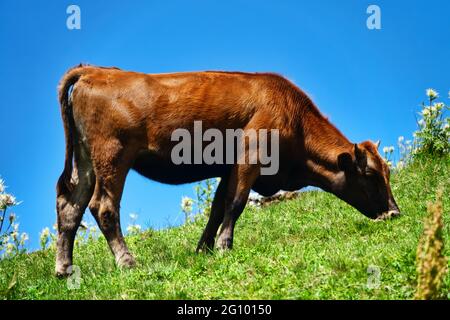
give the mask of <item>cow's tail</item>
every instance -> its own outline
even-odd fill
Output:
[[[65,141],[66,145],[65,152],[65,162],[64,169],[58,181],[57,188],[57,194],[65,194],[73,190],[73,186],[71,182],[71,179],[73,167],[74,135],[75,125],[73,115],[71,102],[69,100],[69,93],[70,89],[79,79],[83,72],[83,66],[81,65],[68,70],[61,80],[58,87],[58,97],[60,105],[65,135]]]

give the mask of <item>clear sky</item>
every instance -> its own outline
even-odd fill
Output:
[[[428,87],[434,88],[446,96],[450,86],[450,2],[446,0],[408,1],[404,0],[290,1],[231,0],[225,1],[202,0],[182,1],[36,1],[2,0],[0,4],[0,131],[0,176],[6,180],[10,191],[23,203],[14,209],[19,217],[21,230],[30,234],[30,248],[38,247],[38,232],[55,222],[55,183],[63,167],[64,155],[64,136],[56,95],[56,85],[66,69],[81,62],[151,73],[196,70],[269,71],[283,74],[307,92],[323,112],[353,142],[382,139],[382,145],[395,145],[398,135],[408,137],[415,129],[415,115]],[[146,180],[133,172],[128,177],[122,202],[122,227],[129,223],[128,213],[139,213],[139,223],[145,226],[160,227],[181,223],[180,200],[183,195],[193,195],[192,185],[168,186]],[[66,26],[66,9],[71,3],[81,7],[81,30],[68,30]],[[366,26],[367,8],[371,3],[381,7],[381,30],[369,30]]]

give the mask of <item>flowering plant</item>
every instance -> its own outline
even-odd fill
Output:
[[[418,130],[413,133],[414,140],[406,140],[402,135],[398,139],[398,159],[394,166],[394,146],[383,147],[384,158],[388,165],[394,169],[399,170],[406,166],[413,158],[423,155],[440,156],[450,153],[450,118],[445,115],[445,111],[450,109],[448,105],[446,105],[442,102],[435,101],[439,96],[438,92],[433,89],[427,89],[426,94],[428,98],[428,104],[422,103],[422,109],[418,114],[420,118],[417,120]]]
[[[138,216],[136,213],[132,213],[128,216],[130,216],[131,223],[127,228],[127,230],[128,234],[133,235],[139,234],[142,230],[142,229],[141,225],[137,224],[136,222],[138,218]]]
[[[445,111],[450,108],[442,102],[434,102],[439,96],[438,92],[432,89],[427,89],[426,93],[428,97],[428,104],[422,103],[423,108],[419,114],[420,118],[418,122],[419,129],[414,134],[415,140],[417,147],[414,152],[416,155],[425,154],[440,156],[450,152],[450,118],[445,116]]]
[[[208,217],[210,214],[215,191],[220,181],[220,177],[216,179],[208,179],[198,183],[194,187],[195,199],[186,196],[182,198],[181,205],[181,209],[184,214],[185,218],[185,223],[191,220],[193,216],[194,206],[196,207],[197,211],[197,215],[203,215]]]
[[[6,187],[4,183],[4,180],[0,179],[0,257],[3,258],[12,256],[25,251],[24,247],[25,243],[28,239],[28,234],[19,232],[19,223],[17,223],[17,216],[11,212],[8,215],[8,209],[19,204],[13,195],[6,193]]]

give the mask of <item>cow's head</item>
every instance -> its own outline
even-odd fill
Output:
[[[337,195],[342,199],[357,209],[368,217],[373,219],[399,215],[400,213],[399,209],[392,194],[389,181],[390,175],[389,167],[381,157],[377,151],[379,144],[367,141],[362,143],[354,145],[354,149],[352,153],[343,153],[338,156],[338,166],[341,171],[341,177],[337,184]]]

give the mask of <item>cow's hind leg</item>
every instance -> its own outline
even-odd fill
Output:
[[[74,187],[69,190],[61,179],[58,183],[57,190],[57,225],[58,231],[56,247],[56,264],[55,271],[57,276],[67,276],[71,271],[74,242],[77,230],[79,226],[84,212],[91,198],[94,188],[94,183],[95,179],[92,166],[91,161],[86,151],[83,146],[79,145],[75,147],[75,165],[72,172],[71,186]]]
[[[101,150],[95,155],[94,166],[96,177],[96,181],[94,194],[89,204],[89,207],[101,230],[105,237],[119,267],[131,267],[135,265],[135,261],[127,247],[121,230],[119,209],[125,180],[132,163],[132,153],[123,151],[119,142],[112,140],[103,145]]]
[[[222,178],[217,188],[211,208],[211,213],[207,224],[204,230],[197,247],[197,252],[205,251],[209,251],[213,249],[216,235],[219,227],[223,220],[224,216],[225,197],[227,192],[228,182],[228,176]]]

